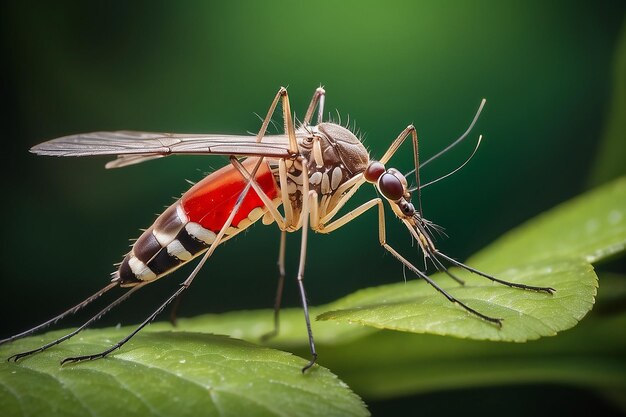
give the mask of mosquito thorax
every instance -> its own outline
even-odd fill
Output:
[[[316,133],[323,139],[327,139],[321,141],[323,159],[325,163],[331,162],[338,165],[341,164],[352,176],[362,172],[368,167],[369,161],[369,153],[358,138],[348,129],[338,124],[332,123],[321,123],[315,126]]]
[[[364,172],[364,179],[370,183],[377,183],[380,177],[386,170],[384,164],[378,161],[371,161],[370,163]]]

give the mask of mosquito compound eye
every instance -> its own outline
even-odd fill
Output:
[[[381,175],[385,172],[385,166],[380,162],[376,161],[372,161],[368,166],[364,173],[365,180],[371,183],[376,183]]]
[[[401,172],[394,168],[389,168],[388,173],[392,174],[400,180],[404,187],[408,187],[408,185],[407,181],[405,177]]]
[[[386,172],[381,175],[378,181],[378,185],[381,192],[386,198],[392,201],[396,201],[403,197],[404,193],[404,188],[402,182],[394,175]]]

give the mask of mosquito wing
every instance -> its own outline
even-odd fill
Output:
[[[30,151],[38,155],[57,156],[75,156],[116,155],[117,159],[106,164],[106,168],[114,168],[126,166],[174,154],[184,154],[203,155],[207,154],[245,156],[260,156],[280,158],[286,158],[290,156],[288,149],[288,138],[283,135],[264,136],[262,142],[258,143],[255,136],[208,134],[182,134],[127,131],[116,131],[112,132],[96,132],[66,136],[48,141],[32,147]]]

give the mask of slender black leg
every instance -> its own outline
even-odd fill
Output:
[[[261,340],[265,341],[276,336],[279,331],[279,316],[281,305],[284,284],[285,276],[285,255],[286,235],[286,231],[281,231],[281,235],[279,253],[278,262],[279,276],[275,299],[274,310],[274,329],[271,331],[261,336]]]
[[[478,270],[462,263],[436,250],[433,254],[439,256],[440,256],[449,262],[457,266],[467,270],[473,273],[493,281],[510,287],[541,292],[544,292],[549,294],[553,294],[556,290],[550,287],[545,287],[533,286],[511,282],[499,279]]]
[[[99,312],[75,330],[61,337],[38,348],[29,351],[23,352],[13,355],[7,359],[8,361],[12,360],[17,361],[20,359],[45,350],[53,346],[57,345],[79,333],[91,324],[99,319],[115,307],[128,298],[139,289],[148,283],[143,283],[132,288]]]
[[[303,374],[316,363],[318,355],[316,351],[313,335],[311,327],[307,301],[306,294],[303,282],[303,276],[298,275],[298,282],[302,303],[305,319],[309,341],[309,345],[311,353],[311,359],[307,365],[306,364],[302,369]]]
[[[401,255],[394,249],[386,243],[386,232],[384,210],[382,203],[379,199],[377,202],[379,210],[379,241],[382,247],[392,254],[399,261],[410,270],[424,280],[436,290],[444,296],[450,301],[476,316],[499,327],[502,327],[502,319],[492,317],[485,315],[470,307],[447,292],[423,272],[416,267]]]
[[[465,285],[465,282],[452,273],[434,256],[431,255],[427,258],[432,261],[435,267],[439,272],[443,272],[457,282],[462,285]]]
[[[169,298],[155,311],[131,333],[114,345],[102,352],[96,354],[73,357],[69,357],[61,361],[61,364],[72,363],[89,360],[93,360],[105,357],[107,355],[115,350],[120,348],[142,329],[152,321],[159,314],[166,308],[168,304],[181,294],[189,286],[181,285],[181,287]]]
[[[390,246],[384,242],[382,246],[407,267],[430,285],[450,301],[478,317],[501,328],[503,319],[487,316],[468,306],[464,303],[454,297],[442,288],[428,276],[413,265]]]
[[[306,261],[306,253],[308,238],[309,221],[311,202],[317,203],[317,193],[313,190],[309,191],[309,183],[305,180],[303,186],[303,202],[301,214],[302,218],[302,234],[299,264],[297,279],[300,293],[307,330],[311,355],[311,359],[308,364],[303,367],[302,372],[304,373],[316,363],[318,356],[316,350],[309,316],[308,303],[304,286],[304,272]],[[309,163],[302,157],[303,174],[304,178],[309,178],[307,167]]]
[[[113,281],[103,288],[77,305],[41,324],[30,329],[2,340],[0,340],[0,345],[28,336],[40,330],[42,330],[58,322],[69,315],[74,314],[94,301],[113,288],[119,286],[119,282]]]
[[[172,326],[176,327],[177,325],[178,313],[180,309],[180,306],[184,297],[181,293],[181,296],[175,299],[172,305],[170,312],[169,320],[172,325]]]

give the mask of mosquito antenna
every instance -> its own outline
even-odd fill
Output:
[[[60,314],[41,324],[30,329],[2,340],[0,340],[0,345],[9,342],[28,336],[38,331],[46,328],[58,322],[68,316],[74,314],[94,301],[113,288],[118,286],[120,282],[114,281],[103,288],[80,303]]]
[[[483,109],[486,102],[486,99],[483,98],[475,115],[470,125],[464,133],[457,139],[452,143],[442,150],[433,156],[428,159],[424,162],[420,163],[420,168],[422,168],[439,157],[447,152],[453,148],[465,139],[466,139],[471,131],[475,125]],[[416,170],[414,169],[404,175],[409,176]]]
[[[482,139],[482,135],[480,135],[477,142],[476,146],[471,154],[465,162],[455,169],[447,174],[440,177],[434,180],[420,186],[420,190],[426,187],[442,180],[454,174],[463,168],[473,158],[477,151],[481,143]],[[409,191],[415,191],[416,187]]]
[[[431,157],[421,164],[421,167],[423,167],[448,151],[454,147],[466,138],[469,134],[475,125],[483,109],[486,102],[486,99],[483,98],[475,115],[470,125],[466,131],[456,140],[438,153]]]

